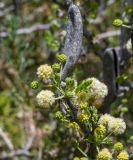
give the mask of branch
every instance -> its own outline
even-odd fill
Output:
[[[114,30],[112,31],[105,32],[97,35],[96,36],[95,38],[94,36],[93,43],[99,43],[99,41],[103,39],[108,38],[115,36],[120,36],[121,33],[120,30]]]
[[[9,150],[13,150],[14,148],[14,147],[11,141],[8,137],[6,133],[0,128],[0,136],[3,140],[9,149]]]
[[[16,31],[16,35],[29,34],[33,33],[34,32],[42,30],[46,30],[50,28],[54,25],[55,21],[55,20],[47,24],[37,24],[29,28],[21,28],[17,30]],[[11,34],[7,32],[0,32],[0,37],[4,38],[9,36]]]
[[[19,149],[21,150],[12,151],[11,153],[7,154],[4,155],[0,157],[0,160],[7,160],[8,158],[8,160],[13,158],[16,157],[24,156],[25,157],[32,157],[30,153],[28,153],[30,152],[24,149]]]
[[[31,148],[33,144],[34,138],[35,140],[35,135],[34,134],[30,137],[29,138],[29,139],[27,143],[23,149],[13,150],[8,154],[9,153],[4,153],[1,157],[0,155],[0,160],[2,159],[3,160],[11,159],[15,157],[20,157],[21,156],[28,157],[32,157],[31,153],[29,151]]]
[[[67,29],[67,34],[65,44],[63,51],[63,53],[65,53],[67,55],[68,59],[64,67],[62,73],[62,77],[60,78],[64,81],[65,79],[74,67],[79,58],[80,54],[80,52],[82,45],[83,30],[82,19],[78,6],[74,5],[71,0],[67,0],[67,3],[69,7],[68,13],[69,15],[69,23]]]

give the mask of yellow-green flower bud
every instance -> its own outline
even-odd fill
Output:
[[[69,90],[66,94],[67,99],[68,98],[72,98],[74,95],[74,93],[70,91]]]
[[[69,124],[69,127],[75,130],[79,130],[80,129],[79,125],[75,122],[73,122]]]
[[[121,27],[123,25],[123,21],[120,19],[115,19],[113,23],[114,26],[117,27]]]
[[[39,85],[38,81],[32,81],[30,85],[32,89],[38,89]]]
[[[53,64],[52,67],[53,71],[58,72],[59,72],[61,67],[60,64],[56,63],[57,64]]]
[[[80,105],[80,109],[83,110],[88,108],[88,104],[85,102],[81,102]]]
[[[128,112],[128,108],[126,107],[124,107],[120,110],[124,113],[127,113]]]
[[[125,104],[127,104],[128,101],[125,97],[123,100],[122,98],[122,103]]]
[[[61,111],[57,111],[55,114],[55,116],[58,120],[62,120],[64,117],[64,116]]]
[[[129,160],[129,156],[127,152],[125,151],[121,151],[123,152],[119,152],[121,153],[117,156],[117,160]]]
[[[133,143],[133,135],[131,137],[130,135],[130,139],[129,137],[130,141],[132,141]]]
[[[113,147],[115,151],[119,151],[118,152],[123,150],[124,148],[123,144],[119,142],[118,141],[115,145],[114,143],[114,147]]]
[[[101,125],[99,125],[95,130],[95,134],[97,138],[101,138],[105,136],[106,132],[106,130],[105,126]]]
[[[89,120],[89,116],[87,114],[83,113],[81,113],[79,117],[79,120],[84,123],[88,122]]]
[[[62,63],[66,63],[67,57],[65,54],[58,54],[57,57],[58,61]]]

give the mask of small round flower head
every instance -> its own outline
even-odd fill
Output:
[[[58,120],[62,120],[64,116],[61,111],[57,111],[55,114],[55,116]]]
[[[32,81],[30,85],[32,89],[38,89],[39,84],[38,81]]]
[[[51,67],[52,66],[50,66],[46,64],[44,65],[40,65],[42,66],[38,67],[37,72],[38,77],[46,83],[48,83],[52,77],[53,75],[53,71]]]
[[[84,103],[87,101],[88,101],[88,94],[86,92],[82,91],[78,93],[77,94],[77,98],[79,102]]]
[[[60,64],[56,63],[52,65],[52,67],[53,71],[58,72],[59,72],[61,67]]]
[[[53,104],[55,102],[54,93],[48,90],[43,90],[39,92],[36,97],[38,105],[41,107],[47,108]]]
[[[95,130],[96,137],[97,135],[99,138],[105,136],[106,132],[106,130],[105,126],[101,125],[99,125]]]
[[[84,123],[84,122],[88,122],[89,118],[89,116],[87,114],[83,113],[82,112],[79,116],[79,120]]]
[[[106,127],[107,127],[109,122],[112,118],[112,116],[108,114],[105,114],[101,116],[98,122],[98,124],[103,125]]]
[[[92,97],[96,97],[96,99],[99,98],[103,99],[104,98],[107,96],[108,92],[107,86],[103,83],[98,80],[99,79],[93,78],[89,78],[86,80],[91,82],[91,83],[89,87],[90,87],[88,95]]]
[[[108,131],[111,132],[112,132],[116,135],[118,135],[123,134],[126,128],[126,124],[125,123],[123,120],[124,119],[118,118],[113,118],[109,121],[108,126]]]
[[[124,107],[120,110],[124,113],[127,113],[128,111],[128,107]]]
[[[113,23],[114,26],[117,27],[121,27],[123,25],[123,21],[120,19],[115,19]]]
[[[74,92],[70,91],[69,90],[66,94],[67,99],[68,98],[70,98],[74,97]]]
[[[107,148],[103,149],[98,153],[98,155],[97,159],[100,160],[111,160],[112,159],[112,155]]]
[[[117,160],[129,160],[129,156],[127,152],[126,151],[122,151],[122,153],[121,151],[117,157]]]
[[[83,110],[88,108],[88,104],[85,102],[81,102],[80,105],[80,109]]]
[[[73,122],[69,124],[69,127],[75,130],[79,130],[80,129],[79,125],[75,122]]]
[[[116,143],[115,143],[113,147],[115,151],[119,151],[118,152],[123,150],[124,147],[122,143],[118,142]]]
[[[132,141],[133,143],[133,135],[131,137],[130,135],[130,139],[129,137],[130,141]]]
[[[67,58],[68,57],[64,54],[59,54],[56,56],[59,62],[64,63],[66,62]]]

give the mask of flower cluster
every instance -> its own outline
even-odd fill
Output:
[[[118,160],[128,160],[128,155],[126,151],[123,151],[124,146],[120,143],[115,143],[112,154],[107,148],[100,150],[100,144],[109,144],[113,141],[109,136],[113,134],[118,135],[123,134],[126,128],[126,125],[123,119],[114,117],[108,114],[104,114],[99,119],[97,104],[101,104],[108,93],[108,89],[106,85],[95,78],[89,78],[82,81],[79,85],[74,78],[68,77],[65,81],[61,82],[61,74],[62,68],[67,59],[66,55],[61,54],[57,56],[59,63],[52,65],[52,67],[46,64],[40,66],[37,70],[37,75],[42,81],[46,83],[50,83],[47,87],[52,87],[52,91],[46,89],[39,92],[36,97],[37,102],[40,107],[48,108],[55,103],[54,102],[60,100],[56,104],[63,105],[56,108],[61,108],[61,110],[56,110],[55,116],[57,120],[65,124],[71,131],[75,131],[81,134],[83,133],[88,134],[87,140],[91,143],[98,144],[97,149],[98,153],[97,158],[99,160],[112,160],[112,155],[113,157],[115,152]],[[35,80],[31,85],[34,89],[38,88],[38,84]],[[75,157],[74,160],[84,160],[89,158],[85,157],[80,158]],[[73,113],[77,115],[72,115]]]
[[[103,83],[101,82],[97,79],[93,77],[94,78],[89,78],[86,80],[91,82],[90,87],[89,94],[88,92],[89,96],[98,98],[102,99],[106,97],[108,93],[108,91],[107,86]]]
[[[120,152],[118,151],[122,151],[124,147],[122,143],[118,142],[114,144],[114,150]]]
[[[104,137],[105,137],[106,131],[106,130],[105,126],[101,125],[99,125],[95,130],[95,136],[97,141]]]
[[[45,65],[41,65],[37,70],[37,74],[40,79],[44,82],[46,83],[50,82],[51,77],[52,79],[53,73],[53,69],[51,68],[52,67],[46,64]]]
[[[126,151],[122,151],[122,153],[121,151],[117,157],[117,160],[129,160],[129,156],[127,152]]]
[[[94,78],[89,78],[81,82],[82,83],[78,85],[76,90],[77,96],[77,100],[78,98],[79,103],[87,102],[97,106],[97,109],[102,104],[104,99],[107,95],[108,94],[108,90],[107,86],[103,83],[101,82],[97,79],[93,77]]]
[[[79,116],[79,120],[82,122],[88,122],[89,120],[89,116],[85,113],[81,113]]]
[[[100,160],[112,160],[112,154],[110,152],[107,148],[105,148],[101,150],[98,154],[97,159]]]
[[[112,118],[111,115],[107,114],[105,114],[101,116],[98,123],[107,127],[108,124],[111,118]]]
[[[123,119],[119,118],[111,118],[111,119],[108,124],[108,131],[111,132],[112,132],[116,135],[124,133],[125,129],[126,129],[126,125]]]
[[[75,130],[79,130],[80,129],[79,125],[75,122],[71,122],[69,125],[69,127]]]
[[[108,114],[104,114],[106,115],[102,115],[100,118],[98,123],[103,125],[106,126],[106,127],[108,131],[108,132],[113,133],[116,135],[123,134],[126,128],[126,125],[123,119],[119,118],[117,118],[113,117]]]
[[[59,62],[64,63],[66,62],[67,58],[68,57],[64,54],[60,54],[56,56]]]
[[[48,90],[43,90],[39,92],[36,97],[38,105],[41,107],[47,108],[53,104],[55,102],[54,93]]]

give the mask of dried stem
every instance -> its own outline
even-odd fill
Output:
[[[67,3],[69,7],[68,11],[69,17],[69,23],[67,29],[67,34],[65,44],[63,51],[63,53],[67,55],[68,59],[63,69],[62,73],[62,77],[61,77],[64,82],[65,79],[70,73],[74,67],[79,58],[82,45],[83,30],[82,19],[79,8],[75,5],[69,0],[67,0]]]

